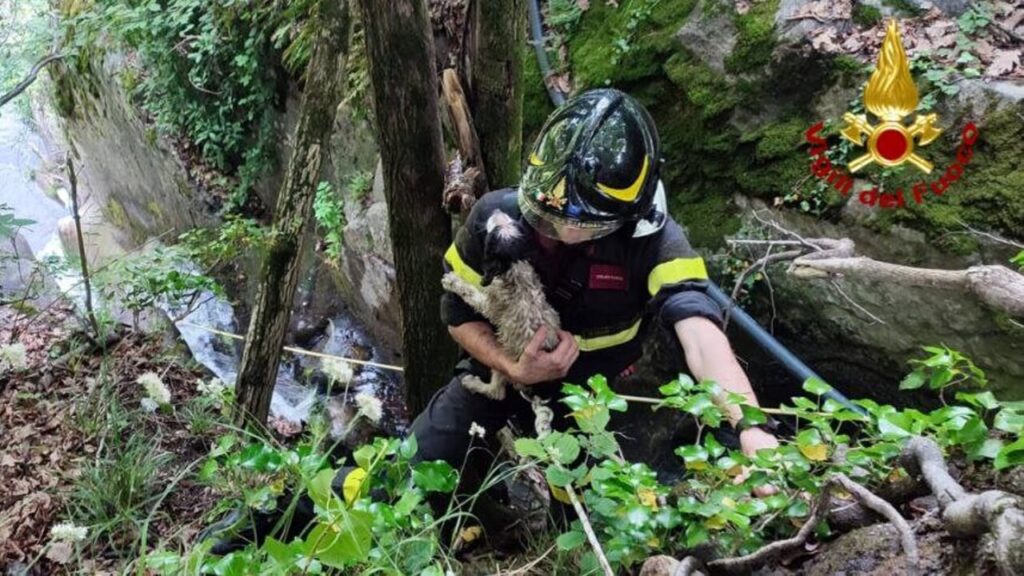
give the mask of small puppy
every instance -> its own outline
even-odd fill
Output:
[[[543,349],[549,351],[557,346],[560,321],[557,313],[546,300],[542,284],[535,270],[525,259],[530,246],[530,233],[524,226],[500,210],[494,210],[486,222],[482,289],[469,284],[450,271],[441,279],[445,289],[458,295],[470,306],[485,317],[495,326],[498,342],[511,357],[518,359],[539,328],[543,326],[547,328]],[[506,394],[505,377],[497,371],[492,371],[491,381],[486,383],[476,376],[469,374],[462,377],[462,384],[470,390],[498,400],[504,399]]]

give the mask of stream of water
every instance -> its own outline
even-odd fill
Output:
[[[53,155],[45,150],[45,144],[30,124],[11,111],[0,115],[0,204],[6,204],[17,217],[31,219],[35,223],[21,230],[37,260],[47,256],[65,257],[58,229],[61,219],[70,217],[70,208],[46,194],[33,176],[45,163],[43,158]],[[236,334],[243,332],[237,324],[235,312],[230,303],[211,294],[202,294],[196,301],[201,303],[189,313],[178,303],[165,303],[160,307],[170,318],[179,318],[176,326],[194,358],[224,382],[230,384],[235,382],[241,347],[236,341],[227,340],[205,328]],[[316,388],[303,383],[303,376],[319,368],[319,361],[286,353],[282,359],[271,404],[271,415],[295,422],[305,422],[318,397]],[[348,316],[341,315],[330,319],[327,332],[320,337],[319,349],[326,353],[345,356],[360,351],[366,360],[385,361],[361,327]],[[352,385],[354,393],[365,392],[381,398],[385,407],[384,429],[399,433],[402,427],[395,408],[401,404],[398,394],[398,380],[394,375],[372,368],[358,369]],[[62,291],[76,301],[83,302],[79,274],[72,269],[53,280]]]

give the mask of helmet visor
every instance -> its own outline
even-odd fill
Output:
[[[548,238],[567,244],[578,244],[595,240],[613,233],[623,226],[623,221],[610,221],[600,222],[582,221],[562,215],[555,214],[539,206],[534,199],[521,191],[519,195],[520,209],[524,219],[538,232]]]

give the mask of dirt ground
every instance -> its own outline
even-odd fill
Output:
[[[104,354],[93,351],[74,351],[76,326],[67,307],[54,307],[28,324],[11,310],[0,308],[0,342],[7,343],[14,339],[26,346],[28,368],[19,373],[0,378],[0,574],[52,574],[64,572],[60,564],[68,560],[48,545],[50,527],[66,519],[65,508],[70,491],[84,464],[97,456],[100,447],[95,434],[83,433],[84,419],[91,418],[89,401],[100,378],[109,377],[115,393],[124,406],[137,406],[143,394],[135,379],[144,372],[159,373],[177,402],[183,402],[196,395],[195,381],[207,375],[166,353],[167,345],[159,336],[126,335]],[[187,475],[155,510],[150,541],[190,541],[201,526],[205,514],[215,499],[209,489],[195,484]],[[142,429],[135,431],[152,439],[154,449],[170,454],[170,465],[160,468],[158,483],[168,485],[188,466],[200,460],[209,450],[209,439],[192,434],[179,414],[147,413]],[[101,550],[97,555],[80,566],[89,574],[113,571],[122,561]]]

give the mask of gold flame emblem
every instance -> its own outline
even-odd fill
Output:
[[[916,109],[918,102],[918,93],[910,73],[908,61],[895,20],[890,20],[876,69],[869,80],[864,92],[864,106],[881,121],[876,125],[870,124],[865,114],[857,115],[847,112],[843,118],[846,124],[841,135],[859,146],[863,146],[866,136],[868,152],[852,161],[848,165],[850,172],[855,172],[873,162],[883,166],[896,166],[909,162],[927,174],[933,169],[932,163],[915,153],[915,146],[924,146],[935,140],[943,130],[934,126],[938,119],[937,114],[917,115],[914,123],[908,127],[903,124],[903,119]]]

